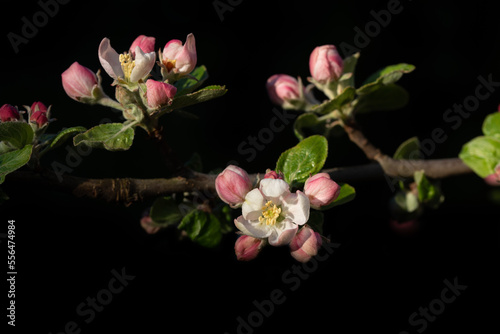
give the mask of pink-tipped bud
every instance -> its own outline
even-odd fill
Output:
[[[149,215],[145,215],[140,221],[140,224],[143,229],[149,234],[153,234],[157,232],[161,229],[159,226],[154,225],[153,221]]]
[[[39,110],[37,111],[32,113],[30,119],[31,122],[37,123],[38,127],[40,128],[49,122],[46,114],[46,112]]]
[[[317,255],[318,249],[321,247],[322,243],[321,235],[313,230],[313,229],[306,225],[295,235],[290,243],[290,248],[292,257],[298,261],[304,263],[309,261],[313,256]]]
[[[314,80],[322,84],[328,83],[332,81],[337,81],[340,77],[343,71],[343,61],[334,45],[324,45],[315,48],[311,53],[309,62],[310,72]]]
[[[97,75],[89,69],[81,65],[77,62],[75,62],[66,70],[61,74],[63,87],[67,95],[78,102],[82,98],[92,98],[92,92],[95,86],[98,85]]]
[[[273,103],[282,107],[287,105],[288,101],[293,100],[297,100],[301,98],[299,84],[298,80],[288,75],[284,74],[275,74],[268,79],[266,85],[267,91],[270,98]]]
[[[283,180],[284,178],[284,176],[282,172],[278,173],[269,169],[267,169],[265,174],[264,179],[268,178],[275,179],[279,179]]]
[[[21,117],[17,109],[13,106],[9,104],[4,104],[0,109],[0,118],[1,122],[5,122],[16,121],[20,119]]]
[[[500,186],[500,164],[498,164],[495,168],[495,173],[491,174],[484,178],[484,180],[488,185],[493,186]]]
[[[162,82],[156,81],[149,78],[146,83],[147,89],[146,95],[147,97],[148,106],[152,108],[158,108],[162,106],[169,105],[171,102],[177,91],[177,89],[175,86]]]
[[[239,261],[248,261],[254,259],[258,255],[264,244],[264,240],[256,238],[246,235],[242,235],[236,240],[235,247],[235,253]]]
[[[31,107],[31,112],[33,113],[39,111],[46,113],[48,109],[47,108],[42,102],[34,102]]]
[[[137,45],[144,52],[142,53],[147,53],[154,52],[155,50],[155,37],[150,37],[143,35],[139,35],[134,41],[130,47],[129,51],[132,55],[135,60],[136,53],[135,52]]]
[[[246,194],[251,190],[252,184],[249,176],[245,170],[233,165],[229,165],[223,172],[218,175],[215,181],[216,190],[221,200],[228,204],[234,208],[241,206],[245,199]]]
[[[197,55],[194,35],[191,32],[187,37],[184,46],[181,41],[176,39],[167,42],[163,50],[162,57],[162,63],[169,74],[171,72],[182,75],[188,74],[195,68],[197,61]]]
[[[311,207],[318,209],[317,208],[328,205],[335,200],[338,196],[340,192],[341,187],[337,183],[330,179],[329,174],[325,173],[318,173],[313,176],[309,177],[306,181],[304,187],[304,192],[310,201]]]

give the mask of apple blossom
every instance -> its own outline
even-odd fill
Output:
[[[5,122],[16,121],[21,119],[21,117],[17,108],[9,104],[4,104],[0,109],[0,118],[1,122]]]
[[[334,45],[323,45],[315,48],[310,55],[309,66],[312,78],[317,82],[321,84],[326,84],[332,81],[337,81],[341,76],[343,69],[343,61]]]
[[[234,208],[241,206],[245,199],[245,197],[252,187],[252,183],[247,172],[239,167],[230,164],[223,172],[218,175],[215,181],[216,190],[221,200],[228,204]]]
[[[291,256],[300,262],[308,262],[313,256],[317,255],[318,250],[322,244],[321,235],[313,230],[313,229],[306,225],[307,226],[302,227],[298,233],[294,236],[290,243]]]
[[[30,119],[30,121],[37,124],[39,128],[40,128],[49,122],[47,116],[46,112],[39,110],[31,114]]]
[[[100,62],[105,71],[114,79],[121,83],[136,83],[146,78],[151,71],[155,63],[155,52],[144,52],[138,44],[135,48],[134,53],[126,52],[122,54],[119,54],[111,47],[109,38],[105,38],[100,42],[98,53]]]
[[[150,37],[143,35],[139,35],[134,41],[131,46],[129,50],[129,53],[134,57],[136,56],[135,51],[136,47],[139,46],[141,50],[145,53],[155,52],[155,39],[154,37]]]
[[[235,247],[235,252],[238,260],[243,261],[248,261],[254,259],[259,253],[265,243],[263,239],[259,239],[246,235],[242,235],[236,240]]]
[[[47,112],[48,109],[47,108],[43,103],[38,101],[39,102],[34,102],[31,107],[31,112],[36,112],[38,111]]]
[[[74,62],[69,68],[62,73],[62,84],[65,91],[68,96],[73,99],[77,101],[81,101],[83,99],[93,99],[93,91],[98,85],[98,79],[95,73],[89,69],[81,65],[77,62]]]
[[[176,80],[182,76],[189,74],[195,67],[197,62],[197,55],[194,35],[191,33],[187,35],[185,44],[183,45],[182,41],[175,39],[169,41],[166,44],[161,55],[162,68],[166,71],[165,76],[170,79]]]
[[[170,104],[177,91],[176,87],[167,83],[156,81],[149,78],[146,83],[147,89],[146,94],[149,107],[154,108],[158,108],[162,106]]]
[[[338,196],[340,192],[341,187],[337,183],[330,179],[329,174],[325,173],[318,173],[313,176],[309,177],[306,181],[304,185],[304,192],[309,199],[312,207],[316,209],[320,207],[325,206],[329,204],[335,200]]]
[[[264,179],[270,178],[273,179],[284,179],[284,177],[283,173],[279,172],[278,174],[276,171],[272,171],[269,169],[267,170],[266,171],[266,175],[265,173]]]
[[[296,234],[299,225],[305,224],[309,220],[310,206],[309,200],[305,194],[300,191],[293,193],[290,192],[288,183],[280,179],[267,178],[260,181],[259,188],[256,188],[247,193],[242,208],[242,215],[235,220],[235,225],[242,233],[256,238],[263,239],[267,238],[268,242],[273,246],[278,246],[288,244]]]
[[[270,98],[273,103],[280,106],[291,106],[289,101],[294,100],[299,100],[301,97],[300,90],[300,86],[298,80],[288,75],[284,74],[276,74],[268,78],[266,85],[267,91]]]

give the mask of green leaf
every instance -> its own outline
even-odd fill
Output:
[[[401,160],[405,159],[406,160],[416,160],[422,158],[422,153],[420,150],[420,143],[417,137],[412,137],[403,142],[397,149],[393,156],[394,159]]]
[[[345,204],[351,201],[355,198],[356,194],[355,188],[345,183],[338,183],[341,188],[338,196],[333,202],[328,205],[319,208],[322,212],[323,211],[333,208],[333,207]]]
[[[60,146],[68,139],[82,132],[86,131],[86,128],[81,126],[77,126],[75,127],[67,128],[62,130],[56,135],[52,137],[49,141],[50,143],[44,149],[41,153],[40,155],[44,154],[50,150],[54,149]]]
[[[495,113],[488,115],[485,119],[483,123],[482,130],[484,134],[484,135],[489,136],[495,137],[500,140],[500,112],[495,112]]]
[[[418,199],[416,195],[409,191],[399,191],[395,196],[394,198],[395,202],[399,208],[406,212],[410,212],[408,213],[415,212],[419,207],[419,203]]]
[[[27,145],[32,144],[33,139],[34,135],[33,131],[30,125],[24,122],[0,122],[0,141],[6,141],[10,143],[14,148],[19,149],[23,148]]]
[[[500,138],[484,136],[480,136],[475,138],[463,146],[461,151],[459,154],[459,158],[467,165],[478,175],[483,178],[495,172],[495,168],[500,162]]]
[[[171,225],[178,224],[182,220],[183,216],[179,209],[179,204],[174,198],[170,197],[162,197],[155,200],[150,210],[150,216],[154,223],[154,224],[159,226],[164,227]]]
[[[343,64],[343,74],[338,83],[344,87],[355,87],[354,76],[355,69],[360,53],[358,52],[344,59]],[[351,74],[349,75],[346,74]]]
[[[298,144],[290,149],[282,153],[277,162],[276,171],[281,171],[284,175],[285,181],[292,185],[293,181],[300,183],[304,182],[310,175],[313,175],[319,172],[323,166],[326,160],[328,152],[328,144],[325,137],[318,135],[314,135],[303,140]]]
[[[378,84],[372,87],[370,92],[361,95],[358,99],[354,109],[356,113],[363,113],[373,111],[386,111],[398,109],[403,107],[409,102],[409,94],[404,88],[396,84],[391,84],[386,85]]]
[[[205,102],[223,95],[228,91],[224,86],[213,85],[215,86],[208,86],[202,89],[195,92],[179,96],[174,97],[172,104],[161,111],[162,113],[166,112],[170,112],[176,109],[180,109],[189,106],[203,102]]]
[[[184,217],[178,227],[180,229],[184,230],[190,238],[193,241],[205,247],[211,248],[216,246],[219,244],[222,237],[221,224],[215,215],[199,210],[194,210]]]
[[[357,89],[357,94],[362,95],[370,93],[378,89],[382,86],[391,84],[397,82],[402,76],[404,74],[412,72],[415,68],[415,66],[408,64],[401,63],[403,64],[392,65],[378,71],[371,75],[365,82],[363,86]]]
[[[323,234],[324,215],[323,213],[319,211],[315,211],[311,210],[310,214],[309,219],[306,224],[313,229],[315,231],[321,234]]]
[[[426,205],[435,209],[444,201],[444,197],[439,187],[428,180],[423,171],[418,171],[414,173],[414,179],[417,185],[418,194],[418,198],[419,202],[426,204]]]
[[[177,91],[176,96],[184,95],[193,91],[201,85],[208,77],[208,73],[206,67],[203,65],[197,67],[190,73],[188,77],[183,78],[175,82],[175,87],[176,85]]]
[[[112,151],[128,150],[132,145],[134,137],[134,129],[129,126],[125,126],[121,123],[109,123],[105,124],[102,124],[92,128],[83,133],[76,135],[73,139],[74,145],[85,144],[91,147],[102,148]]]
[[[327,136],[328,132],[326,128],[326,120],[319,121],[317,116],[312,113],[305,113],[298,116],[294,123],[294,132],[297,137],[300,141],[309,136],[316,134]]]
[[[322,115],[329,113],[335,110],[341,111],[342,107],[349,103],[353,101],[356,95],[356,90],[352,87],[346,87],[342,93],[335,98],[313,107],[310,111]]]
[[[29,162],[31,155],[32,149],[32,145],[26,145],[24,148],[13,151],[6,153],[0,155],[0,184],[4,182],[6,175],[18,169],[24,165]]]

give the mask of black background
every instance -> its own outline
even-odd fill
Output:
[[[75,321],[83,333],[225,333],[237,333],[238,317],[246,318],[256,309],[252,301],[268,299],[272,290],[281,289],[286,299],[253,333],[288,332],[362,333],[369,332],[398,333],[404,330],[416,333],[408,321],[409,316],[440,296],[446,279],[468,286],[465,291],[425,328],[425,333],[454,333],[459,329],[484,333],[489,325],[498,328],[499,281],[497,272],[499,249],[498,207],[491,199],[496,193],[473,174],[443,180],[442,186],[447,199],[440,209],[423,214],[416,232],[407,235],[390,226],[387,202],[392,193],[385,179],[351,184],[357,188],[357,200],[328,212],[324,233],[341,246],[293,290],[281,276],[297,264],[284,248],[268,248],[252,263],[237,262],[233,250],[235,235],[226,235],[220,247],[210,251],[185,240],[178,241],[176,231],[168,230],[148,236],[138,224],[142,212],[151,202],[140,203],[129,207],[79,199],[47,189],[26,191],[7,180],[3,188],[12,199],[0,207],[3,233],[8,219],[16,219],[17,302],[16,332],[60,333],[69,321]],[[197,119],[171,114],[162,118],[169,142],[185,161],[196,151],[202,156],[205,173],[235,161],[250,172],[262,172],[273,167],[280,152],[296,144],[291,125],[275,135],[274,140],[249,163],[238,151],[238,145],[270,123],[273,108],[265,89],[266,78],[278,72],[307,78],[309,54],[317,45],[346,43],[355,46],[355,26],[364,31],[366,24],[374,20],[371,12],[386,9],[389,1],[286,1],[266,2],[244,1],[224,13],[221,21],[211,1],[119,1],[95,3],[73,0],[59,9],[27,44],[20,45],[16,54],[6,35],[10,32],[21,34],[23,16],[30,20],[41,8],[34,0],[17,7],[3,6],[0,64],[2,79],[0,104],[29,105],[36,100],[52,106],[56,122],[50,125],[51,133],[68,126],[93,126],[103,119],[119,120],[109,108],[83,106],[64,95],[59,75],[75,61],[96,71],[100,67],[96,50],[103,37],[108,37],[116,51],[128,50],[131,42],[140,34],[155,36],[157,50],[172,38],[184,40],[191,31],[195,36],[199,63],[207,66],[210,76],[206,84],[221,84],[229,88],[226,96],[188,109]],[[480,134],[481,121],[500,104],[499,92],[495,92],[455,131],[443,119],[443,113],[475,92],[479,76],[500,80],[499,30],[495,8],[488,1],[452,2],[401,1],[402,11],[362,48],[356,74],[358,83],[383,66],[403,62],[415,64],[416,70],[399,81],[410,93],[410,104],[401,110],[370,114],[360,120],[368,137],[389,155],[408,137],[429,138],[434,128],[442,128],[448,137],[429,158],[455,157],[465,142]],[[132,149],[117,153],[94,150],[71,174],[89,177],[165,177],[160,158],[139,129]],[[75,312],[78,305],[108,286],[113,270],[122,271],[136,277],[88,324]],[[326,167],[348,166],[367,162],[361,152],[344,137],[332,139]],[[47,167],[53,161],[64,162],[66,152],[62,147],[42,160]],[[104,89],[112,96],[111,79],[103,73]]]

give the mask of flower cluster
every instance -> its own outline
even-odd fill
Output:
[[[312,105],[320,103],[314,97],[312,93],[312,88],[316,87],[331,99],[338,95],[339,91],[342,87],[338,86],[337,84],[343,73],[344,67],[344,62],[334,45],[323,45],[315,48],[310,55],[309,64],[309,68],[311,76],[307,80],[312,83],[305,88],[300,77],[298,79],[286,74],[276,74],[271,76],[267,81],[266,87],[270,98],[273,103],[287,109],[307,109]]]
[[[194,35],[189,33],[184,44],[179,40],[175,39],[167,42],[163,50],[158,52],[159,61],[156,61],[155,38],[143,35],[138,36],[132,43],[128,50],[120,54],[112,47],[109,39],[104,37],[98,48],[98,55],[101,65],[106,73],[113,79],[113,86],[117,86],[115,95],[118,102],[111,99],[102,91],[100,71],[96,73],[75,61],[62,75],[62,85],[68,96],[77,101],[90,104],[97,103],[121,109],[126,119],[141,120],[158,109],[171,104],[178,89],[173,84],[178,80],[188,75],[196,66],[197,58]],[[151,79],[150,75],[156,63],[161,68],[162,80]]]
[[[48,108],[41,102],[35,102],[30,106],[24,106],[27,111],[19,111],[19,109],[9,104],[4,104],[0,109],[0,122],[14,122],[18,121],[23,122],[28,122],[31,126],[34,132],[36,133],[44,130],[51,120],[50,117],[50,105]],[[28,120],[25,120],[21,114],[27,113],[28,117]]]
[[[299,261],[305,262],[315,255],[321,244],[321,236],[305,223],[308,223],[311,207],[316,209],[330,204],[339,196],[340,186],[325,173],[319,173],[308,178],[305,183],[303,191],[299,190],[291,193],[289,184],[285,181],[280,173],[268,170],[264,177],[255,187],[246,171],[234,165],[230,165],[215,178],[216,190],[221,200],[228,204],[233,208],[242,208],[242,215],[235,219],[234,223],[242,235],[236,241],[235,250],[239,260],[249,260],[255,258],[264,245],[268,244],[274,246],[290,245],[291,255]]]

